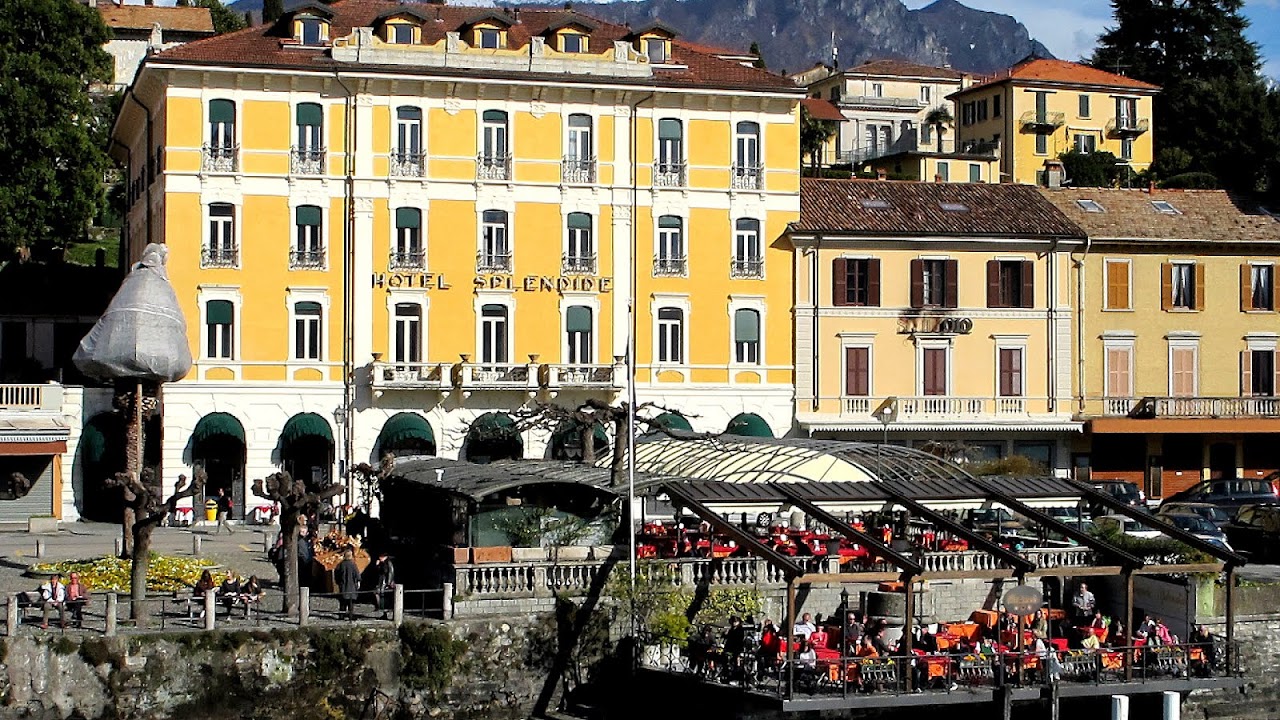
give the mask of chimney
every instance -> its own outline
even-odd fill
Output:
[[[887,171],[883,168],[877,168],[876,173],[876,177],[878,181],[887,181]]]
[[[1061,189],[1065,178],[1065,170],[1063,164],[1060,160],[1052,159],[1047,159],[1044,163],[1044,174],[1046,186],[1052,189]]]
[[[1155,188],[1155,184],[1154,181],[1150,181],[1148,186],[1147,188],[1147,192],[1148,194],[1152,194]]]
[[[934,183],[939,183],[943,182],[943,179],[941,174],[935,174],[934,179]]]

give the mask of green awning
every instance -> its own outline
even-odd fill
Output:
[[[553,459],[581,459],[581,423],[570,421],[566,421],[551,435],[550,442],[551,455]],[[607,451],[609,447],[608,436],[600,423],[595,423],[592,431],[593,443],[593,450],[597,456]],[[576,450],[572,453],[568,452],[569,447]]]
[[[420,210],[416,208],[396,208],[396,228],[420,228],[421,215]]]
[[[242,445],[245,444],[245,434],[243,426],[237,418],[230,414],[222,412],[214,412],[202,417],[193,431],[191,438],[194,445],[218,436],[224,436],[233,438],[239,441]]]
[[[571,306],[567,309],[566,318],[566,332],[590,332],[592,328],[592,316],[591,309],[586,306]]]
[[[734,342],[759,342],[760,326],[759,314],[756,310],[748,309],[739,309],[734,312]]]
[[[428,422],[422,416],[408,412],[403,412],[390,417],[383,425],[378,438],[377,445],[380,454],[385,451],[407,444],[420,443],[427,443],[434,447],[435,441],[432,429]]]
[[[506,413],[487,412],[477,417],[471,424],[468,430],[468,435],[493,437],[494,436],[515,435],[515,423]]]
[[[321,224],[322,212],[320,208],[316,206],[304,206],[296,207],[296,224],[304,226],[318,226]]]
[[[772,430],[764,419],[753,413],[742,413],[732,418],[726,429],[726,434],[753,437],[774,437]]]
[[[589,230],[591,227],[591,216],[586,213],[575,212],[569,214],[567,218],[567,226],[572,229],[585,229]]]
[[[323,112],[319,104],[311,103],[302,103],[297,106],[296,115],[296,121],[298,125],[305,126],[322,126]]]
[[[397,116],[399,119],[414,120],[420,120],[422,117],[422,112],[420,108],[408,106],[402,106],[397,108]]]
[[[486,123],[505,123],[507,120],[507,116],[506,112],[498,110],[486,110],[483,114],[483,121]]]
[[[333,446],[334,441],[332,432],[329,423],[319,415],[314,413],[300,413],[290,418],[286,423],[280,435],[281,445],[286,446],[306,437],[321,437]]]
[[[678,430],[692,432],[693,429],[688,421],[683,415],[673,412],[664,412],[656,417],[650,422],[651,426],[668,430]]]
[[[682,221],[679,216],[665,215],[659,217],[659,228],[682,228]]]
[[[682,133],[681,121],[674,119],[664,118],[659,121],[659,139],[681,139]]]
[[[214,99],[209,101],[209,123],[235,123],[235,106],[233,101],[226,99]]]
[[[232,302],[225,300],[211,300],[207,303],[206,310],[206,323],[212,325],[222,324],[227,325],[232,324],[233,320],[233,306]]]

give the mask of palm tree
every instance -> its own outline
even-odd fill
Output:
[[[934,128],[936,136],[936,151],[941,152],[942,139],[947,127],[954,122],[954,118],[949,110],[946,106],[938,106],[931,110],[925,117],[925,123]]]
[[[820,166],[819,159],[826,145],[837,133],[836,123],[831,121],[814,119],[802,105],[801,110],[801,125],[800,140],[802,156],[808,155],[815,170]]]

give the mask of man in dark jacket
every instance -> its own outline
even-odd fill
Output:
[[[354,560],[354,555],[351,549],[344,550],[343,559],[335,569],[335,582],[338,590],[340,611],[345,613],[348,620],[354,620],[354,604],[358,597],[360,584],[360,572]]]
[[[386,552],[380,552],[375,562],[375,574],[374,603],[376,608],[381,611],[381,619],[387,619],[388,611],[394,603],[393,596],[395,585],[395,570],[392,561]]]

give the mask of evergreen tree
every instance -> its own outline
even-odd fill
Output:
[[[0,161],[6,169],[0,176],[0,252],[23,247],[40,252],[82,239],[103,200],[102,175],[109,165],[105,150],[110,118],[90,99],[89,85],[112,81],[113,61],[103,48],[111,34],[97,11],[73,0],[5,0],[0,3]]]
[[[767,65],[764,59],[761,51],[758,42],[754,41],[750,44],[749,53],[755,56],[755,59],[752,64],[756,67],[762,69],[766,69]]]
[[[283,0],[264,0],[262,11],[263,24],[273,24],[284,13]]]
[[[215,32],[219,34],[236,31],[247,27],[243,17],[236,12],[229,9],[218,0],[195,0],[195,6],[209,8]]]
[[[1243,36],[1249,22],[1240,14],[1244,0],[1111,0],[1116,24],[1102,35],[1090,64],[1112,72],[1118,72],[1163,87],[1154,102],[1154,137],[1158,149],[1179,149],[1191,156],[1190,172],[1212,172],[1225,187],[1241,190],[1256,190],[1266,185],[1270,174],[1275,181],[1275,157],[1280,148],[1273,126],[1276,90],[1269,91],[1260,71],[1258,47]],[[1171,174],[1157,164],[1153,171],[1162,178]]]

